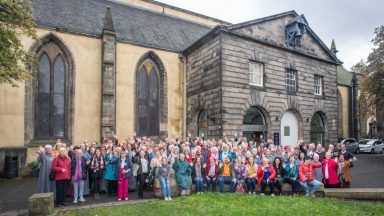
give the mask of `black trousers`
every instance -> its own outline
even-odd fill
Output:
[[[92,179],[93,181],[92,176],[92,171],[91,169],[88,173],[89,188],[91,192],[92,190],[93,192],[93,183]]]
[[[110,180],[106,181],[108,182],[108,189],[107,187],[108,191],[108,195],[115,195],[117,192],[117,181],[115,180]]]
[[[285,182],[291,185],[292,187],[292,193],[296,194],[297,193],[298,193],[299,186],[299,182],[298,179],[292,180],[294,179],[285,179]]]
[[[265,193],[265,190],[267,186],[270,188],[270,192],[271,194],[274,193],[274,181],[270,180],[270,182],[269,180],[267,185],[267,180],[264,180],[264,178],[261,182],[261,193]]]
[[[326,184],[323,186],[326,188],[339,188],[339,184],[329,184],[329,180],[327,178],[326,180]]]
[[[56,205],[62,205],[64,203],[66,195],[67,184],[67,180],[58,180],[55,182],[56,188]]]
[[[96,193],[100,193],[100,185],[101,177],[92,177],[93,185],[93,192]]]
[[[274,185],[278,190],[280,195],[282,192],[282,185],[283,187],[282,182],[284,180],[278,181],[280,180],[276,179]]]
[[[137,174],[137,180],[139,184],[138,194],[139,198],[143,198],[143,194],[145,183],[145,181],[148,175],[149,174],[146,173],[142,174]]]

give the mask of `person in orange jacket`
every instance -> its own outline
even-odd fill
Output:
[[[259,187],[261,184],[261,195],[265,195],[265,190],[268,185],[269,187],[271,196],[274,196],[274,183],[276,175],[275,169],[274,169],[272,164],[270,163],[269,162],[268,158],[263,158],[263,163],[258,167],[257,176],[258,176],[257,180]]]

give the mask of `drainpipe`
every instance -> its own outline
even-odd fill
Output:
[[[184,114],[185,110],[184,111],[185,104],[184,87],[185,89],[184,75],[185,73],[184,68],[185,70],[184,63],[184,58],[185,58],[182,52],[179,53],[179,58],[181,65],[181,71],[182,83],[181,81],[182,89],[182,133],[181,138],[184,137],[184,124],[185,118]]]

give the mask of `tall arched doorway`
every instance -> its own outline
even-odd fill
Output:
[[[291,146],[295,146],[297,144],[299,135],[299,126],[297,116],[292,111],[288,111],[283,114],[281,121],[281,145],[283,146],[287,145]]]
[[[255,107],[250,107],[252,108],[249,108],[244,117],[243,122],[243,126],[242,130],[243,132],[243,136],[247,138],[249,140],[255,141],[260,144],[260,135],[263,135],[264,139],[266,137],[268,129],[265,116],[261,110]]]
[[[310,135],[310,139],[311,143],[320,144],[324,145],[324,133],[325,131],[324,126],[324,122],[323,118],[319,112],[316,112],[313,116],[311,120],[311,126]]]
[[[205,110],[201,110],[198,117],[198,130],[197,132],[199,137],[204,137],[206,140],[208,133],[208,124],[207,111]]]

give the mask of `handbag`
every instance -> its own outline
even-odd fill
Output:
[[[49,180],[54,181],[55,179],[55,171],[52,169],[51,168],[49,175]]]

